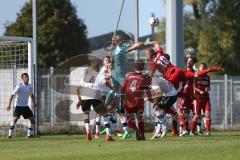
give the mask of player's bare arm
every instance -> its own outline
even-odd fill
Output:
[[[9,98],[8,102],[7,111],[11,110],[11,105],[14,95],[11,95]]]
[[[81,104],[81,99],[80,88],[82,87],[78,87],[76,91],[77,91],[78,101],[76,105],[76,106],[78,110]]]

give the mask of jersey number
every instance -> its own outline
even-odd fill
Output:
[[[130,85],[129,88],[129,89],[131,92],[135,92],[136,91],[137,81],[138,80],[133,80]]]

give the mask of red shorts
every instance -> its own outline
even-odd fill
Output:
[[[194,104],[193,103],[194,99],[192,98],[188,98],[184,97],[186,98],[179,98],[178,104],[178,108],[184,110],[186,110],[191,109],[192,110]]]
[[[208,100],[201,101],[197,100],[196,101],[196,113],[200,115],[201,113],[202,108],[204,112],[206,111],[210,112],[211,110],[211,106],[209,98]]]
[[[144,101],[142,100],[138,100],[140,101],[135,101],[136,103],[137,104],[133,103],[125,103],[124,106],[126,110],[126,112],[131,113],[137,113],[142,110],[143,112],[144,108]]]

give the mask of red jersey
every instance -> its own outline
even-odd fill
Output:
[[[133,73],[127,74],[126,77],[125,81],[123,85],[123,90],[122,90],[125,95],[124,106],[130,108],[139,107],[143,107],[144,105],[144,91],[146,91],[149,98],[151,96],[150,89],[150,82],[147,82],[142,73],[139,73],[135,72]]]
[[[210,76],[206,75],[202,75],[204,76],[201,76],[195,79],[194,83],[195,87],[196,88],[201,90],[204,91],[208,88],[210,87]],[[209,98],[209,96],[208,92],[203,92],[205,93],[201,95],[198,91],[195,91],[195,93],[196,97],[202,99],[202,98],[204,99]]]
[[[149,70],[155,72],[156,69],[161,73],[163,74],[164,78],[173,84],[176,90],[177,90],[179,86],[179,82],[181,81],[181,73],[178,73],[183,71],[181,70],[175,66],[171,64],[169,60],[168,60],[162,55],[164,54],[162,49],[159,44],[156,44],[155,46],[155,50],[157,54],[151,59],[148,66],[149,66]]]

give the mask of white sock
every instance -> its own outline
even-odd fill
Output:
[[[125,116],[121,116],[123,117],[120,119],[122,126],[123,129],[126,134],[127,132],[128,134],[129,130],[126,120]]]
[[[85,124],[86,131],[87,133],[90,132],[90,124],[88,123],[90,123],[89,119],[86,119],[84,120]]]
[[[96,131],[95,129],[96,133],[99,132],[100,128],[100,123],[101,117],[99,116],[97,116],[95,120],[96,122]]]
[[[27,135],[28,136],[32,136],[33,134],[33,130],[34,124],[32,124],[30,123],[28,128]]]
[[[10,123],[8,136],[12,136],[13,132],[15,128],[15,123],[11,121]]]
[[[108,135],[111,135],[110,120],[108,116],[104,116],[104,123],[106,131],[107,136]]]

